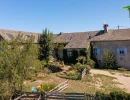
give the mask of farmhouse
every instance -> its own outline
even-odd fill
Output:
[[[120,66],[130,69],[130,34],[130,28],[128,29],[121,29],[109,30],[107,24],[104,24],[103,28],[105,29],[97,31],[83,32],[65,33],[61,32],[58,34],[54,34],[53,37],[54,43],[59,42],[57,43],[65,42],[68,44],[63,48],[67,49],[68,56],[72,56],[72,50],[75,49],[78,51],[79,51],[84,48],[87,48],[91,44],[93,47],[93,53],[96,57],[98,61],[99,64],[102,64],[103,55],[103,51],[106,49],[112,50],[114,53],[116,57],[117,65]],[[36,38],[35,39],[34,43],[38,43],[39,37],[40,37],[40,33],[36,33],[28,32],[18,31],[10,30],[0,29],[0,41],[1,39],[5,39],[9,40],[11,36],[15,36],[19,33],[24,35],[26,38],[30,38],[31,34],[32,35]],[[59,54],[62,59],[63,55],[62,50]]]

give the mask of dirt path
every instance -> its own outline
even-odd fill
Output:
[[[93,69],[89,72],[92,74],[102,74],[110,76],[117,78],[118,79],[113,80],[116,81],[122,84],[123,85],[119,85],[120,88],[125,89],[126,89],[126,91],[130,93],[130,77],[124,76],[123,74],[128,75],[130,76],[130,74],[121,73],[115,72],[113,73],[115,74],[113,74],[108,71],[99,70],[95,69]]]

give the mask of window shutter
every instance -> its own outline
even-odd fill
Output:
[[[127,48],[124,48],[124,54],[127,54]]]
[[[98,47],[97,51],[97,55],[100,55],[100,49]]]
[[[116,50],[117,55],[118,54],[120,54],[120,51],[118,47]]]

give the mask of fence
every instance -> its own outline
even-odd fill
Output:
[[[54,89],[50,90],[50,92],[55,91],[59,91],[60,92],[66,89],[66,87],[67,89],[69,85],[68,81],[66,81],[56,86]]]
[[[96,96],[85,93],[70,93],[56,92],[26,92],[23,97],[22,95],[21,98],[15,99],[13,100],[98,100],[98,98]]]
[[[82,72],[82,79],[86,74],[86,67]]]

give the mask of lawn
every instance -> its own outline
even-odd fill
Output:
[[[93,94],[97,91],[102,91],[106,93],[107,93],[114,90],[120,90],[120,88],[118,86],[120,83],[117,82],[113,80],[117,78],[101,74],[98,74],[94,75],[96,74],[91,75],[93,74],[89,74],[85,76],[84,77],[82,80],[68,80],[69,84],[69,87],[65,90],[63,91],[66,92],[84,92],[88,93]],[[57,73],[46,74],[40,73],[39,72],[39,76],[32,78],[32,80],[25,81],[25,89],[26,91],[30,91],[32,86],[33,88],[34,86],[36,87],[43,83],[51,83],[58,84],[63,82],[67,80],[66,79],[60,78],[56,76]]]

